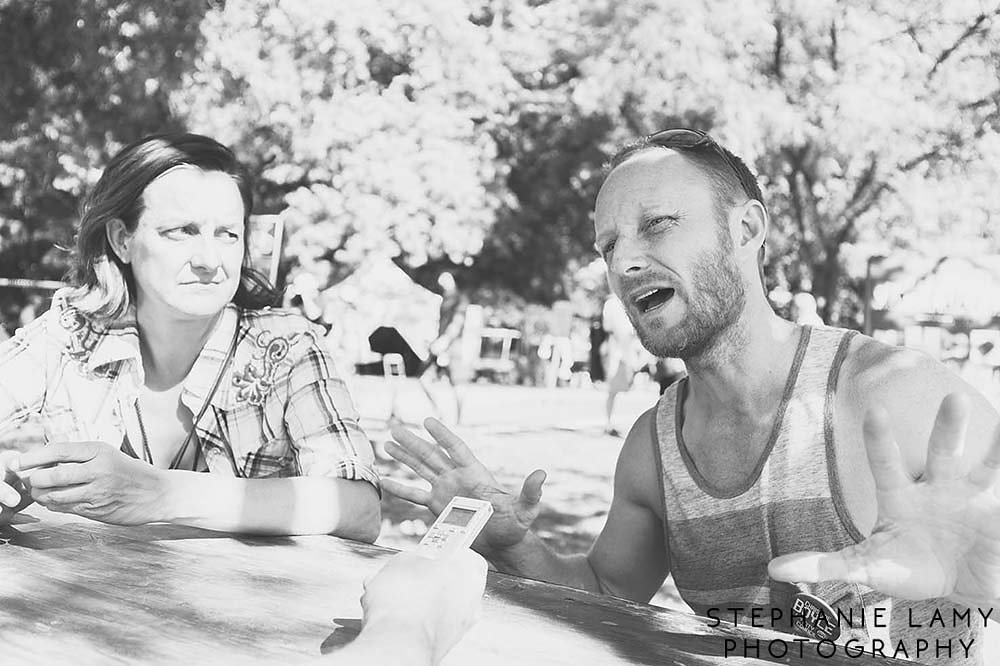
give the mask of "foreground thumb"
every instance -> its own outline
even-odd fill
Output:
[[[523,503],[530,505],[535,505],[541,500],[542,492],[542,486],[546,479],[546,472],[540,469],[535,469],[525,480],[521,492],[521,499]]]

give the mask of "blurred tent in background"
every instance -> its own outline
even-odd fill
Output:
[[[900,329],[916,324],[935,324],[967,329],[971,327],[1000,327],[1000,255],[927,257],[898,254],[891,258],[882,260],[880,274],[885,277],[873,289],[873,316],[875,329],[895,328]]]
[[[882,278],[872,289],[871,323],[873,336],[886,342],[919,349],[938,359],[950,364],[967,380],[976,385],[996,387],[995,380],[1000,370],[1000,255],[932,257],[894,253],[892,257],[878,260],[876,278]]]
[[[344,366],[379,361],[381,357],[370,349],[369,336],[381,326],[395,328],[418,357],[426,359],[430,342],[436,337],[441,297],[415,283],[389,259],[371,258],[347,278],[321,293],[327,320],[334,325],[330,335],[333,345],[339,352],[339,360]]]

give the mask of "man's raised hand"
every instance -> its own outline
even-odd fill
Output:
[[[391,456],[408,467],[431,485],[429,490],[418,488],[390,479],[383,479],[383,489],[403,499],[425,506],[437,516],[455,495],[490,501],[495,511],[473,546],[477,550],[489,555],[517,545],[523,540],[538,514],[545,474],[542,470],[535,470],[525,480],[519,494],[515,496],[500,485],[495,478],[472,453],[466,444],[438,420],[429,418],[423,424],[435,443],[428,441],[405,428],[397,426],[391,432],[394,442],[387,443],[386,450]]]
[[[962,458],[969,415],[968,398],[956,393],[943,399],[929,441],[925,472],[916,482],[906,472],[885,411],[878,408],[867,413],[864,426],[866,450],[876,486],[878,508],[877,521],[871,535],[861,543],[833,553],[797,553],[775,558],[769,565],[770,575],[777,580],[809,582],[840,580],[859,583],[895,597],[913,599],[945,597],[970,605],[990,605],[1000,598],[1000,504],[994,487],[1000,475],[1000,426],[986,455],[965,474]]]

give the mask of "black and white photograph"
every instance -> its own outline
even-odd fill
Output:
[[[1000,0],[0,0],[0,664],[338,664],[344,666],[821,666],[993,666],[1000,654]]]

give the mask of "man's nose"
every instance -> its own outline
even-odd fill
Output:
[[[620,275],[628,275],[643,271],[649,265],[644,246],[636,240],[621,236],[615,243],[612,262],[614,271]]]

